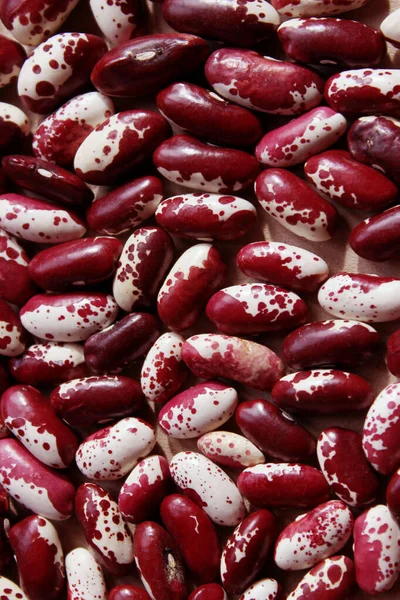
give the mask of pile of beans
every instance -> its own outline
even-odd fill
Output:
[[[391,591],[400,574],[400,382],[400,328],[400,278],[374,275],[376,264],[399,257],[400,241],[400,70],[388,66],[387,47],[400,47],[400,8],[385,17],[379,31],[344,14],[379,0],[168,0],[155,4],[132,0],[70,0],[2,0],[0,12],[6,35],[0,35],[0,86],[15,102],[0,102],[0,386],[0,600],[194,600],[344,600]],[[348,246],[359,258],[360,272],[337,272],[323,257]],[[385,354],[391,382],[377,390],[374,375]],[[352,212],[359,221],[349,234],[345,218]],[[325,318],[315,321],[316,305]]]

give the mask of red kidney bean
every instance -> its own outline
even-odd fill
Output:
[[[137,586],[133,585],[128,585],[124,584],[113,587],[109,593],[107,600],[150,600],[150,597],[145,590]]]
[[[187,451],[176,454],[170,463],[170,471],[172,479],[182,492],[202,508],[214,523],[225,526],[236,526],[242,521],[245,515],[245,508],[242,496],[235,484],[226,473],[206,457],[196,452]]]
[[[286,62],[264,57],[252,50],[246,50],[227,48],[222,48],[212,53],[205,66],[205,73],[209,83],[217,93],[228,100],[248,108],[273,114],[292,115],[302,113],[320,104],[324,87],[324,83],[320,77],[309,69]],[[280,80],[280,85],[276,86],[276,80]]]
[[[350,152],[353,158],[360,162],[370,165],[381,171],[394,180],[397,185],[400,185],[400,121],[384,116],[370,116],[363,117],[354,122],[348,133],[348,144]]]
[[[153,600],[185,600],[187,596],[184,567],[179,551],[173,539],[167,531],[155,522],[147,521],[137,526],[134,538],[134,550],[136,566],[145,589]]]
[[[354,252],[363,258],[376,262],[386,261],[397,255],[400,249],[400,206],[396,206],[387,210],[382,213],[369,218],[359,224],[352,230],[349,241],[350,245]]]
[[[264,281],[269,281],[300,293],[308,293],[315,292],[328,277],[328,266],[325,261],[318,256],[302,248],[279,242],[261,241],[251,243],[241,248],[237,255],[236,262],[240,270],[250,277]]]
[[[268,600],[280,600],[282,597],[283,591],[281,587],[277,581],[273,579],[269,578],[264,579],[260,580],[253,584],[240,596],[240,600],[264,600],[268,597]]]
[[[16,79],[26,58],[26,54],[22,46],[21,46],[15,41],[0,34],[0,88],[5,87]]]
[[[232,432],[219,430],[207,433],[199,438],[197,442],[198,449],[208,458],[219,465],[225,466],[230,468],[241,469],[253,466],[265,462],[265,457],[254,444],[244,437]]]
[[[358,320],[368,322],[384,322],[396,320],[400,317],[400,279],[389,277],[380,277],[373,274],[360,274],[341,272],[328,279],[319,290],[318,301],[322,308],[334,316],[341,318]]]
[[[315,506],[327,500],[329,496],[329,487],[321,471],[311,466],[287,463],[267,463],[246,469],[239,476],[237,483],[240,492],[248,499],[251,504],[260,508],[270,507],[283,508],[302,508]]]
[[[209,584],[205,584],[198,587],[190,594],[188,600],[227,600],[228,598],[226,593],[222,586],[216,583]]]
[[[9,368],[12,375],[18,382],[40,387],[51,387],[58,384],[75,378],[84,377],[87,373],[87,368],[84,361],[84,355],[82,346],[75,344],[49,342],[47,343],[35,344],[27,348],[21,356],[14,358],[9,361]]]
[[[60,596],[65,584],[64,563],[63,549],[56,529],[47,519],[37,515],[33,515],[16,524],[11,528],[9,536],[10,543],[17,562],[20,585],[22,589],[31,600],[57,600]]]
[[[249,111],[224,100],[209,90],[190,83],[175,83],[160,92],[157,96],[157,106],[162,115],[174,126],[206,141],[224,146],[235,147],[250,146],[255,144],[260,138],[262,134],[262,127],[258,118]]]
[[[244,235],[254,223],[256,218],[256,211],[252,204],[246,200],[233,196],[204,193],[192,193],[168,198],[159,205],[155,213],[157,222],[162,227],[171,233],[190,238],[206,241],[218,240],[227,241],[236,239]]]
[[[118,260],[123,248],[122,243],[118,239],[110,237],[97,237],[95,238],[88,238],[66,242],[39,252],[31,261],[29,265],[29,273],[33,281],[39,286],[46,290],[61,292],[95,284],[112,276],[117,267]]]
[[[173,262],[174,254],[174,245],[169,235],[159,227],[147,227],[138,229],[126,240],[118,265],[113,284],[113,295],[119,307],[128,312],[136,309],[145,308],[155,304],[157,294],[162,283]]]
[[[23,44],[29,46],[36,46],[42,42],[59,29],[77,4],[79,0],[46,0],[42,2],[38,0],[29,1],[28,3],[23,0],[4,0],[1,5],[0,12],[0,17],[5,26],[12,34],[17,39]]]
[[[139,411],[143,404],[143,397],[139,383],[133,379],[122,376],[95,376],[78,379],[74,379],[62,384],[53,390],[50,399],[53,408],[69,425],[83,427],[101,424],[113,420],[123,418]]]
[[[292,329],[304,323],[307,317],[307,305],[301,298],[294,293],[272,285],[245,283],[225,288],[215,293],[208,302],[206,308],[207,317],[214,323],[221,332],[230,335],[247,335]]]
[[[370,406],[374,397],[374,393],[370,384],[358,375],[337,370],[329,369],[303,371],[284,376],[276,383],[271,392],[273,400],[280,408],[302,414],[321,415],[358,412],[364,410]]]
[[[397,521],[399,521],[400,515],[400,469],[398,469],[392,476],[389,482],[388,486],[386,490],[386,502],[389,509],[392,514],[396,517]]]
[[[21,321],[26,330],[38,337],[46,340],[66,342],[73,342],[85,340],[99,330],[109,327],[116,318],[118,308],[112,296],[103,293],[91,294],[69,293],[67,294],[39,294],[30,299],[22,308],[20,314]]]
[[[247,517],[235,530],[227,541],[223,550],[220,569],[222,585],[229,594],[241,594],[252,583],[263,568],[276,537],[276,522],[272,513],[266,510],[258,510]]]
[[[20,187],[24,188],[44,196],[48,199],[65,205],[70,207],[81,206],[90,203],[93,198],[93,193],[78,177],[71,173],[46,161],[37,158],[20,155],[5,156],[2,161],[2,168],[7,177]]]
[[[196,385],[182,392],[167,402],[160,411],[158,418],[158,422],[167,435],[177,439],[195,438],[219,427],[232,417],[238,402],[237,392],[233,388],[215,381],[208,381]]]
[[[354,526],[354,555],[356,574],[356,580],[359,587],[368,594],[380,593],[391,589],[398,578],[400,571],[400,547],[398,542],[400,534],[400,528],[387,507],[382,504],[369,509],[356,519]]]
[[[96,484],[90,483],[83,483],[77,490],[75,501],[75,514],[82,528],[87,542],[96,552],[101,562],[110,573],[121,574],[126,572],[128,567],[133,561],[133,541],[127,525],[124,521],[117,505],[110,494]]]
[[[278,461],[307,461],[315,453],[316,443],[312,435],[304,428],[293,420],[291,416],[279,410],[272,402],[261,400],[251,400],[240,403],[236,411],[236,422],[242,433],[267,455]]]
[[[118,507],[124,519],[132,523],[139,523],[148,519],[159,506],[162,500],[167,494],[170,476],[169,468],[167,460],[163,456],[154,455],[145,458],[138,463],[131,472],[122,486],[119,493],[118,500]]]
[[[354,431],[340,427],[331,427],[322,431],[318,439],[317,450],[319,465],[330,487],[338,497],[352,507],[360,508],[373,503],[376,497],[379,485],[379,481],[368,464],[362,446],[362,437]],[[349,457],[351,457],[351,462],[349,465]]]
[[[391,44],[397,48],[400,48],[400,34],[398,24],[399,10],[397,9],[392,12],[381,22],[380,26],[380,30],[386,40],[388,40]]]
[[[109,373],[117,373],[147,353],[159,335],[159,331],[156,320],[152,315],[145,313],[133,313],[124,317],[106,329],[94,334],[86,340],[84,346],[85,360],[90,369],[96,373],[104,374]]]
[[[44,119],[34,133],[32,147],[35,155],[40,159],[68,167],[73,163],[76,152],[83,141],[94,129],[114,113],[114,105],[111,99],[97,92],[89,92],[75,97],[68,101],[55,112]]]
[[[78,598],[84,600],[96,599],[97,600],[107,600],[107,593],[106,586],[101,568],[96,559],[84,548],[76,548],[68,553],[65,559],[66,572],[68,584],[68,595],[70,599]]]
[[[365,454],[370,464],[380,473],[384,475],[390,475],[400,464],[400,449],[398,441],[400,433],[400,383],[393,383],[384,388],[376,398],[369,410],[364,423],[362,442]]]
[[[216,581],[218,574],[221,551],[215,528],[206,513],[189,498],[178,494],[168,495],[162,502],[160,510],[162,522],[176,543],[187,567],[195,577],[206,583]]]
[[[182,349],[185,339],[177,333],[165,333],[157,339],[147,354],[142,367],[141,376],[141,384],[143,392],[147,400],[162,403],[172,397],[180,388],[187,376],[187,368],[182,359]]]
[[[219,377],[231,379],[257,389],[270,390],[274,384],[284,373],[283,363],[273,351],[263,345],[236,337],[217,334],[200,334],[188,338],[182,347],[182,358],[191,371],[197,376],[205,379]]]
[[[246,0],[239,4],[233,3],[228,0],[211,5],[205,0],[201,0],[193,4],[189,2],[183,3],[178,0],[165,0],[163,4],[163,15],[168,24],[175,30],[222,41],[229,45],[245,47],[251,47],[270,36],[274,29],[280,22],[280,16],[270,4],[264,0],[255,3],[251,0]]]
[[[191,326],[195,323],[209,298],[224,282],[226,278],[226,268],[217,249],[210,244],[202,243],[191,247],[183,253],[173,266],[159,291],[157,305],[159,317],[167,327],[176,331],[181,331]]]
[[[159,90],[177,79],[182,79],[186,75],[195,71],[203,65],[209,53],[208,44],[199,37],[183,34],[167,33],[165,34],[153,34],[123,43],[106,53],[104,57],[98,62],[93,70],[91,77],[93,85],[102,93],[112,96],[133,97],[151,94]]]
[[[86,225],[79,217],[65,209],[43,201],[12,193],[5,193],[0,198],[0,225],[6,232],[31,242],[40,243],[49,243],[54,244],[80,238],[86,233]]]
[[[10,383],[9,373],[7,369],[5,364],[2,362],[0,362],[0,393],[2,393],[9,387]],[[0,431],[4,428],[4,424],[0,418]],[[6,437],[4,435],[4,431],[1,433],[3,433],[2,437]],[[1,435],[0,438],[1,440]]]
[[[381,351],[382,341],[378,332],[371,326],[357,321],[339,320],[329,320],[306,324],[288,335],[283,344],[281,352],[284,363],[293,369],[300,370],[324,366],[337,366],[349,368],[355,368],[377,355]]]
[[[334,144],[346,131],[347,123],[344,116],[327,107],[318,107],[282,126],[267,133],[258,144],[255,151],[257,159],[262,163],[270,167],[290,167],[303,162],[312,156],[324,150]]]
[[[9,519],[0,518],[0,568],[1,572],[4,572],[13,559],[13,553],[9,541],[9,535],[10,523]]]
[[[63,520],[69,518],[73,511],[73,503],[75,492],[73,484],[63,475],[45,466],[37,459],[16,439],[0,439],[0,483],[12,498],[34,513],[53,520]]]
[[[362,6],[368,2],[368,0],[271,0],[272,5],[284,16],[291,17],[301,17],[310,16],[331,15],[338,14],[354,10]]]
[[[0,149],[3,153],[12,143],[21,141],[28,136],[31,130],[29,119],[25,113],[17,107],[4,102],[0,102]]]
[[[0,355],[11,357],[18,356],[24,352],[26,340],[24,330],[18,316],[5,300],[0,299]]]
[[[161,144],[153,154],[153,161],[160,174],[170,181],[197,190],[220,194],[227,194],[239,191],[249,187],[254,181],[259,171],[259,166],[255,157],[246,152],[230,148],[223,148],[207,144],[189,135],[176,135]]]
[[[400,330],[396,330],[388,339],[387,344],[387,356],[386,358],[389,371],[398,378],[400,378]]]
[[[7,493],[4,489],[4,488],[0,486],[0,516],[3,517],[8,517],[10,512],[10,501]]]
[[[97,185],[109,185],[118,183],[121,177],[125,176],[146,159],[170,134],[170,129],[164,118],[156,112],[148,110],[128,110],[111,116],[93,130],[82,143],[76,153],[74,161],[74,167],[76,172],[85,182]],[[121,195],[119,191],[116,198],[121,202]],[[141,207],[137,206],[135,212]],[[119,220],[121,218],[119,208]]]
[[[398,193],[397,187],[381,173],[372,168],[354,160],[348,152],[343,150],[331,150],[311,158],[306,163],[304,167],[306,178],[316,187],[318,191],[326,195],[337,203],[346,207],[364,211],[379,210],[396,201]]]
[[[85,439],[79,447],[75,458],[78,468],[87,478],[95,480],[113,480],[122,478],[144,457],[150,453],[156,443],[155,432],[152,426],[141,419],[131,417],[127,417],[108,427],[99,430]]]
[[[258,176],[255,183],[255,190],[258,201],[264,210],[279,223],[284,227],[297,235],[310,241],[319,242],[330,240],[334,232],[337,213],[333,206],[313,190],[300,178],[287,170],[279,169],[267,169]]]
[[[25,251],[14,238],[3,230],[0,230],[0,297],[13,304],[20,305],[24,304],[30,297],[34,295],[36,289],[30,278],[28,270],[29,258]],[[12,286],[8,285],[12,280]]]
[[[68,467],[74,459],[75,453],[78,447],[78,440],[73,432],[55,415],[46,398],[37,390],[30,386],[15,385],[9,388],[1,397],[1,413],[5,424],[10,430],[29,451],[37,459],[47,466],[60,469]]]
[[[386,46],[383,36],[378,30],[356,21],[345,19],[323,18],[307,18],[305,19],[291,19],[281,25],[278,30],[279,39],[286,53],[292,60],[312,64],[338,64],[353,67],[370,67],[380,63],[386,54]]]
[[[90,0],[90,6],[97,25],[101,30],[105,38],[114,45],[119,44],[137,36],[140,29],[141,22],[145,13],[139,0],[126,0],[122,3],[114,2],[110,3],[103,0]]]
[[[26,595],[22,592],[21,588],[16,585],[15,583],[8,579],[3,576],[0,576],[0,592],[5,600],[29,600]]]
[[[288,597],[287,600],[344,600],[347,596],[354,582],[354,565],[352,560],[348,557],[339,555],[334,557],[328,558],[318,564],[305,575],[300,581],[297,586]]]

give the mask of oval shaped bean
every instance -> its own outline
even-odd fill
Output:
[[[203,65],[209,53],[208,44],[198,36],[174,33],[150,34],[149,35],[125,42],[106,53],[104,57],[98,62],[93,70],[91,77],[93,85],[101,92],[109,96],[130,97],[147,95],[156,92],[177,79],[181,79],[196,70]]]
[[[0,592],[6,600],[29,600],[26,595],[22,592],[21,588],[16,585],[15,583],[3,576],[0,576]]]
[[[303,300],[294,293],[272,285],[244,283],[225,288],[215,293],[208,302],[206,308],[207,317],[214,323],[221,332],[230,335],[247,335],[292,329],[304,323],[307,317],[307,306]]]
[[[101,30],[105,38],[115,45],[122,43],[137,35],[144,15],[144,11],[139,0],[124,0],[124,2],[107,2],[103,0],[90,0],[89,4],[97,25]]]
[[[150,600],[150,597],[145,590],[139,587],[134,585],[129,585],[124,584],[113,587],[109,593],[107,600]]]
[[[147,353],[159,335],[159,331],[156,320],[152,315],[145,313],[133,313],[124,317],[104,330],[94,334],[86,340],[84,346],[85,360],[92,372],[103,374],[112,372],[117,373]]]
[[[294,115],[302,113],[317,106],[321,102],[324,85],[319,76],[307,68],[260,55],[254,51],[229,48],[224,48],[214,51],[207,61],[205,68],[205,74],[209,83],[217,93],[226,99],[248,108],[273,114],[288,115]],[[277,80],[281,81],[279,86],[275,85]]]
[[[309,414],[318,415],[325,414],[349,413],[363,411],[371,405],[374,395],[372,387],[366,380],[355,374],[345,372],[338,370],[326,369],[324,370],[311,370],[294,373],[284,376],[276,383],[271,392],[273,400],[278,407],[301,414]]]
[[[349,241],[350,245],[354,252],[363,258],[376,262],[386,261],[395,256],[400,251],[400,206],[396,206],[387,210],[382,213],[369,218],[359,224],[352,230]]]
[[[73,460],[78,446],[78,440],[69,428],[55,415],[46,398],[37,390],[30,386],[15,385],[9,388],[1,397],[1,413],[5,424],[10,430],[29,451],[32,455],[44,464],[50,467],[61,469],[68,467]]]
[[[222,586],[216,583],[209,584],[205,584],[198,587],[191,593],[188,600],[227,600],[227,595],[225,591]]]
[[[267,133],[258,144],[255,151],[257,159],[263,164],[272,167],[288,167],[300,164],[312,156],[324,150],[334,144],[346,131],[347,123],[344,116],[327,107],[318,107],[282,126]]]
[[[244,437],[232,432],[219,430],[207,433],[199,438],[197,442],[197,447],[207,458],[220,465],[232,468],[241,469],[249,467],[265,462],[265,457],[257,448],[254,444]]]
[[[349,368],[355,368],[376,356],[381,351],[382,341],[378,332],[371,326],[357,321],[345,320],[329,320],[306,324],[288,335],[284,341],[281,352],[284,363],[293,369],[300,370],[323,366],[337,366]]]
[[[387,487],[386,492],[386,502],[388,507],[390,511],[396,518],[399,523],[400,511],[400,469],[397,469],[391,478]]]
[[[82,427],[97,425],[113,420],[123,418],[139,411],[143,404],[143,396],[139,383],[133,379],[123,376],[93,376],[69,380],[56,388],[52,392],[50,400],[53,409],[69,424],[73,426]]]
[[[362,6],[368,2],[368,0],[272,0],[272,4],[278,11],[281,14],[288,17],[296,17],[313,16],[338,14],[354,10]]]
[[[288,597],[287,600],[304,600],[304,593],[314,600],[342,600],[347,594],[354,584],[354,565],[352,560],[348,557],[339,555],[324,560],[311,569],[300,581],[297,586]]]
[[[267,281],[301,293],[315,292],[328,277],[328,266],[322,258],[302,248],[279,242],[261,241],[251,243],[241,248],[237,255],[236,262],[240,270],[247,275],[263,281]]]
[[[240,473],[237,483],[240,492],[248,499],[251,504],[260,508],[272,507],[281,508],[298,508],[311,507],[327,500],[329,496],[329,487],[321,471],[311,466],[287,463],[267,463],[248,468]]]
[[[306,177],[317,189],[321,193],[325,194],[332,200],[346,207],[364,211],[379,210],[396,201],[398,192],[397,187],[381,173],[376,170],[353,159],[347,151],[341,150],[331,150],[313,157],[306,162],[304,169]]]
[[[155,303],[158,291],[164,279],[172,264],[174,255],[174,245],[169,235],[159,227],[146,227],[136,230],[126,241],[118,265],[113,284],[113,294],[118,306],[129,313],[133,310],[151,306]]]
[[[167,460],[162,456],[153,455],[145,458],[138,463],[131,472],[121,488],[118,497],[118,506],[123,518],[131,523],[139,523],[149,518],[153,512],[157,510],[162,500],[167,494],[170,476],[169,468]]]
[[[11,357],[17,356],[23,353],[25,349],[25,334],[20,320],[18,316],[5,300],[0,299],[0,355]]]
[[[66,572],[68,585],[68,595],[72,598],[82,598],[82,600],[92,598],[98,600],[107,600],[107,593],[106,586],[101,568],[96,559],[90,553],[86,548],[76,548],[68,553],[65,559]]]
[[[318,297],[319,304],[329,313],[337,317],[368,322],[384,322],[396,320],[400,317],[400,280],[392,277],[380,277],[373,274],[358,274],[342,272],[335,275],[328,279],[319,290]]]
[[[79,469],[87,478],[95,480],[113,480],[122,478],[144,457],[150,453],[156,443],[155,432],[152,426],[141,419],[131,417],[127,417],[113,425],[99,430],[86,438],[78,448],[75,459]]]
[[[382,22],[380,26],[380,30],[384,37],[388,41],[398,49],[400,46],[400,38],[399,23],[398,19],[400,14],[399,9],[397,9],[390,13]]]
[[[275,405],[270,402],[261,399],[241,402],[236,411],[236,422],[242,433],[264,453],[278,461],[308,461],[315,451],[316,443],[312,435],[303,427],[294,421],[290,415],[279,410]]]
[[[240,596],[240,600],[264,600],[266,597],[269,600],[280,600],[282,597],[283,591],[280,585],[276,580],[269,578],[265,578],[254,583]]]
[[[30,278],[28,268],[29,258],[26,252],[19,244],[15,238],[2,229],[0,232],[0,297],[13,304],[20,305],[24,304],[30,297],[34,295],[36,288]],[[8,285],[11,280],[12,286]]]
[[[147,400],[162,403],[172,397],[180,388],[187,376],[187,369],[182,357],[182,349],[185,339],[177,333],[166,333],[159,337],[150,349],[146,356],[142,367],[141,376],[141,384],[143,392]]]
[[[2,35],[0,37],[0,88],[5,87],[16,79],[25,60],[26,56],[24,49],[15,41]]]
[[[182,347],[182,356],[185,363],[196,376],[206,379],[218,377],[231,379],[247,385],[256,389],[270,390],[274,384],[284,373],[283,363],[275,353],[265,346],[240,338],[216,334],[200,334],[188,338]]]
[[[237,487],[224,471],[204,456],[195,452],[188,451],[176,454],[170,463],[170,470],[172,479],[182,492],[202,508],[214,523],[225,526],[236,526],[242,521],[245,515],[245,506],[241,495]]]
[[[389,371],[398,378],[400,378],[400,332],[398,329],[390,336],[387,342],[387,356],[386,358]]]
[[[190,83],[175,83],[160,92],[157,96],[157,106],[162,115],[174,126],[209,142],[218,144],[222,146],[235,147],[250,146],[257,142],[262,134],[262,127],[258,118],[249,111],[226,101],[214,93],[206,89]]]
[[[30,134],[31,128],[29,119],[23,111],[10,103],[0,102],[0,149],[3,153],[9,146],[15,142],[20,142]]]

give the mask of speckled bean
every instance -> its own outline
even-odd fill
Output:
[[[219,430],[211,432],[205,434],[198,439],[197,444],[198,449],[208,458],[219,465],[231,468],[241,469],[253,466],[265,462],[265,457],[254,444],[244,437],[232,432]]]
[[[162,403],[172,397],[179,389],[186,378],[187,374],[187,369],[185,364],[182,359],[182,349],[185,339],[177,333],[166,333],[158,338],[147,354],[142,367],[141,376],[141,384],[143,392],[147,400]]]

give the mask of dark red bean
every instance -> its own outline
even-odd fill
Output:
[[[387,365],[391,373],[400,379],[400,330],[397,330],[390,336],[387,342]]]
[[[349,239],[350,245],[354,252],[363,258],[376,262],[386,261],[398,254],[400,250],[400,206],[395,206],[378,215],[372,217],[362,222],[353,229]]]
[[[0,88],[5,87],[18,77],[21,68],[26,58],[26,54],[22,46],[15,41],[0,34]],[[3,14],[4,10],[4,3],[0,10]]]
[[[13,553],[10,546],[9,539],[9,528],[10,524],[8,519],[1,517],[0,520],[0,571],[2,574],[13,559]]]
[[[29,298],[35,294],[36,288],[29,275],[28,267],[29,261],[29,257],[14,237],[0,229],[0,297],[13,304],[20,305],[24,304]],[[8,283],[12,280],[12,286]]]
[[[225,591],[222,586],[216,583],[209,584],[205,584],[196,588],[189,596],[188,600],[227,600],[227,595]]]
[[[389,482],[386,492],[386,502],[388,507],[393,515],[399,520],[400,518],[400,470],[397,470],[392,476]]]
[[[2,153],[5,153],[9,146],[20,143],[30,134],[31,128],[29,120],[26,114],[19,108],[11,104],[3,102],[0,102],[0,149]]]
[[[151,600],[150,597],[145,590],[135,585],[122,584],[112,588],[109,593],[107,600]]]

